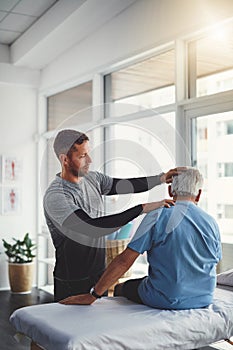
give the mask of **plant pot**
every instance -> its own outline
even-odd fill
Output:
[[[11,289],[12,293],[16,293],[23,294],[31,293],[33,278],[34,262],[30,262],[32,263],[20,263],[22,264],[16,263],[8,263],[9,279]]]

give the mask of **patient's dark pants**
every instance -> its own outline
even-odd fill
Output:
[[[146,276],[141,278],[135,279],[131,279],[123,283],[121,294],[128,299],[137,303],[142,304],[143,304],[138,292],[138,288],[143,279],[147,277]],[[117,288],[117,287],[118,286],[114,287]]]

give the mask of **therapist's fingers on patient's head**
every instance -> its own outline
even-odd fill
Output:
[[[173,169],[171,169],[171,175],[174,176],[175,176],[183,172],[187,171],[188,168],[186,167],[177,167]]]
[[[166,183],[171,183],[173,179],[173,177],[178,175],[185,171],[187,171],[188,168],[186,167],[175,167],[177,168],[170,169],[166,174]]]

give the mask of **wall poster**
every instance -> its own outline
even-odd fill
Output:
[[[1,200],[0,207],[0,215],[15,215],[20,213],[21,207],[21,196],[20,183],[22,180],[22,161],[15,156],[9,156],[1,155],[0,158],[0,202]]]
[[[2,170],[3,182],[12,182],[21,180],[22,172],[22,164],[20,160],[16,157],[4,156],[2,156]]]
[[[10,186],[4,186],[3,189],[3,195],[2,193],[3,199],[3,205],[2,212],[4,215],[15,214],[19,214],[20,212],[20,191],[18,187]]]

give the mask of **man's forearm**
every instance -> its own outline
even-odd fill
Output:
[[[121,227],[129,222],[135,218],[143,212],[143,205],[138,205],[131,208],[121,213],[96,218],[92,218],[86,213],[83,210],[79,209],[70,215],[64,222],[62,226],[63,231],[65,235],[65,233],[68,228],[70,234],[74,233],[74,237],[80,234],[94,238],[98,238],[116,231]]]
[[[135,178],[121,179],[113,178],[113,183],[110,191],[107,195],[123,194],[132,193],[138,193],[147,191],[158,185],[162,183],[163,176],[162,178],[163,172],[159,175],[146,177]]]

